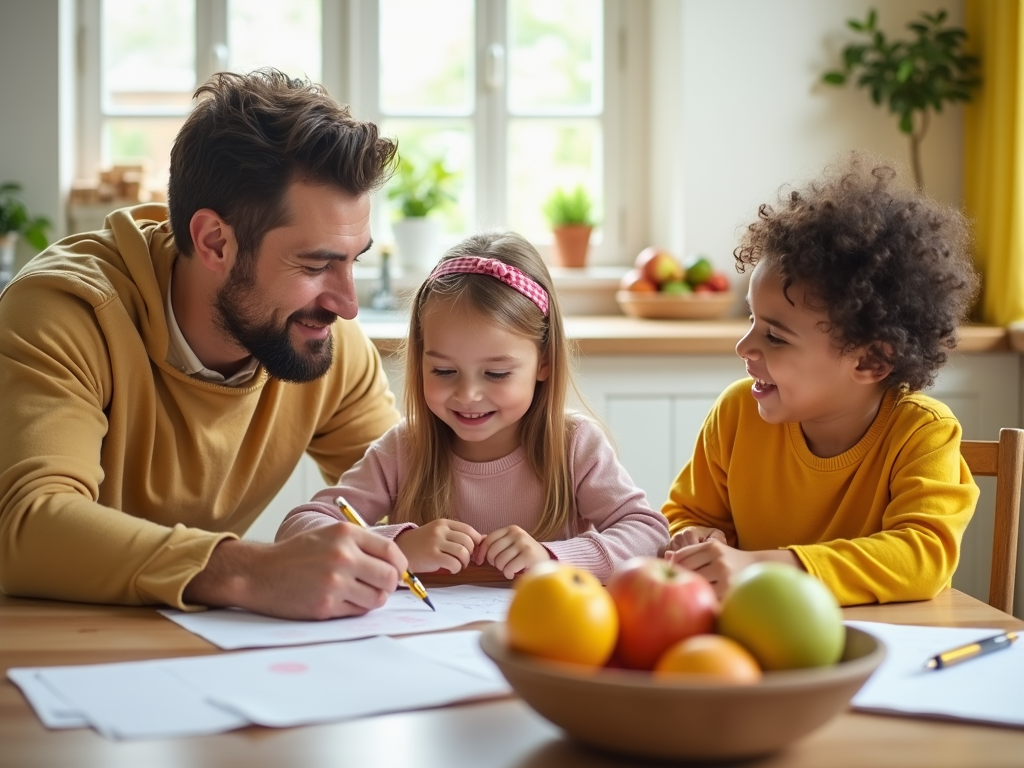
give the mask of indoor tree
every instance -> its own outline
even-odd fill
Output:
[[[855,85],[868,89],[873,102],[880,107],[884,102],[898,119],[899,130],[909,137],[912,170],[919,190],[923,187],[919,147],[928,129],[932,111],[942,112],[944,104],[970,101],[972,91],[981,83],[975,73],[979,59],[961,50],[968,34],[962,28],[945,26],[947,15],[945,10],[922,14],[921,19],[907,24],[914,37],[909,40],[889,40],[877,25],[877,12],[872,8],[865,21],[850,19],[847,23],[850,29],[867,38],[867,42],[849,44],[843,48],[843,69],[826,72],[821,79],[828,84],[842,85],[855,77]]]

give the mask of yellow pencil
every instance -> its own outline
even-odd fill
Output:
[[[1008,631],[1002,634],[986,638],[939,654],[928,660],[925,666],[929,669],[943,669],[973,658],[996,651],[1009,648],[1011,644],[1019,638],[1019,632]]]
[[[407,570],[402,577],[403,582],[408,586],[412,593],[425,602],[432,610],[437,611],[430,600],[426,589],[415,574]],[[340,496],[335,498],[335,503],[348,521],[361,527],[366,528],[370,528],[355,509],[347,502],[345,498]]]

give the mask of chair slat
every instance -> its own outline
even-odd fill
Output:
[[[1024,430],[1013,428],[1000,429],[1000,441],[961,441],[961,453],[974,476],[996,476],[996,488],[992,558],[990,577],[989,604],[1007,613],[1013,613],[1013,603],[1022,481],[1024,481]]]

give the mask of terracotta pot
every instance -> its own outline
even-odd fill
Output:
[[[552,262],[555,266],[577,268],[585,266],[592,227],[585,225],[566,225],[553,229],[554,241],[552,249]]]

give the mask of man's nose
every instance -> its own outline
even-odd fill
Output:
[[[322,294],[318,303],[323,308],[344,319],[350,320],[356,317],[358,310],[358,298],[354,278],[350,270],[344,270],[329,286]]]

